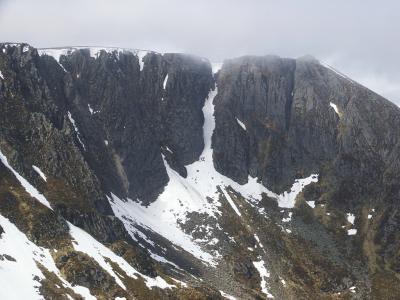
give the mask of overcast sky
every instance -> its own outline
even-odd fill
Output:
[[[203,0],[4,0],[0,0],[0,41],[25,41],[36,47],[45,47],[71,45],[98,45],[148,49],[164,52],[184,52],[204,56],[215,62],[228,58],[248,54],[264,55],[271,54],[294,58],[308,54],[328,63],[363,84],[400,105],[400,0],[394,0]]]

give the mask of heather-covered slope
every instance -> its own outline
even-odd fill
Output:
[[[168,54],[122,49],[43,49],[39,51],[25,44],[0,44],[0,175],[0,240],[5,250],[0,249],[0,262],[18,277],[17,266],[28,265],[34,277],[25,276],[21,291],[49,299],[91,297],[102,299],[217,299],[221,297],[244,299],[395,299],[399,298],[399,203],[399,170],[400,110],[393,104],[312,58],[286,59],[273,56],[237,58],[225,61],[220,71],[213,74],[211,65],[206,59],[180,54]],[[23,255],[12,250],[23,243],[27,245]]]

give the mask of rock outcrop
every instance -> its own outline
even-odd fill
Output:
[[[278,299],[399,299],[400,237],[397,229],[400,223],[400,108],[331,68],[310,57],[293,59],[270,56],[261,57],[247,56],[225,61],[220,71],[214,75],[209,60],[184,54],[165,54],[118,49],[68,49],[38,50],[26,44],[0,44],[0,154],[0,215],[10,221],[35,245],[49,249],[57,271],[48,269],[38,262],[45,278],[39,278],[42,295],[49,299],[68,296],[79,299],[73,284],[88,288],[99,299],[122,297],[132,299],[222,299],[221,289],[241,299],[261,299],[273,296]],[[74,248],[76,241],[72,235],[72,225],[83,229],[98,241],[97,249],[106,244],[111,253],[104,262]],[[37,202],[32,189],[47,199],[51,208]],[[153,287],[148,283],[154,278],[165,285]],[[0,242],[8,230],[0,225]],[[32,185],[28,190],[16,173]],[[140,275],[132,275],[123,267],[135,269]],[[15,256],[0,249],[0,257]]]

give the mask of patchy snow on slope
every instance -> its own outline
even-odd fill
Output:
[[[350,229],[346,232],[348,232],[348,235],[356,235],[357,233],[357,229]]]
[[[221,290],[219,291],[223,297],[229,300],[237,300],[237,298],[228,294]]]
[[[228,202],[232,208],[239,217],[241,217],[241,215],[240,211],[230,196],[228,192],[224,189],[222,189],[223,195],[224,193],[225,198]]]
[[[137,224],[155,232],[166,238],[176,245],[181,247],[199,259],[214,265],[213,257],[201,249],[199,245],[195,243],[191,237],[183,232],[176,221],[181,217],[184,218],[186,213],[185,207],[190,207],[190,209],[197,207],[201,209],[198,204],[193,201],[192,195],[183,188],[185,187],[178,184],[174,185],[169,185],[169,189],[167,192],[172,193],[177,192],[176,197],[179,197],[179,193],[185,195],[182,199],[185,206],[180,206],[179,198],[170,197],[171,202],[168,201],[169,194],[163,193],[164,197],[160,196],[158,200],[146,208],[139,203],[131,200],[123,201],[113,194],[110,203],[115,215],[123,221],[125,227],[134,239],[136,239],[134,235],[140,231],[134,226]]]
[[[137,56],[139,60],[140,71],[142,71],[144,67],[144,58],[148,53],[148,51],[138,50],[136,53]]]
[[[293,208],[295,204],[295,200],[297,196],[303,189],[306,186],[313,182],[318,182],[318,175],[316,174],[311,174],[309,177],[301,179],[296,179],[294,184],[293,184],[291,189],[289,192],[285,192],[282,194],[277,196],[278,200],[278,205],[283,208]]]
[[[183,178],[164,161],[169,181],[163,192],[158,199],[147,207],[142,206],[139,201],[123,200],[112,194],[108,199],[116,216],[122,221],[128,231],[134,239],[138,231],[136,224],[156,232],[201,260],[215,267],[219,256],[218,253],[209,254],[202,249],[202,245],[212,242],[212,235],[204,240],[193,240],[190,235],[184,233],[178,223],[185,223],[188,213],[193,212],[204,213],[210,216],[218,218],[221,206],[218,188],[219,186],[226,200],[238,216],[242,216],[240,210],[228,193],[226,188],[230,186],[236,191],[252,201],[261,201],[263,192],[276,199],[280,207],[294,207],[295,198],[307,184],[318,181],[318,175],[313,174],[306,178],[296,180],[291,190],[280,195],[270,191],[255,179],[249,176],[247,184],[241,185],[219,173],[215,170],[212,157],[211,139],[215,126],[213,98],[217,95],[217,89],[210,92],[203,108],[204,120],[203,130],[204,138],[204,149],[198,161],[186,166],[187,172],[187,177]]]
[[[246,131],[246,127],[244,123],[242,122],[237,118],[236,119],[237,123],[241,126],[242,129]]]
[[[167,85],[168,79],[168,73],[165,77],[164,81],[163,82],[163,89],[165,90]]]
[[[1,71],[0,72],[0,77],[3,81],[4,79],[4,77]]]
[[[70,234],[74,240],[73,241],[74,249],[85,253],[94,259],[106,271],[115,279],[116,283],[124,289],[127,289],[119,277],[114,271],[110,263],[105,260],[107,258],[118,265],[129,277],[136,279],[138,275],[144,278],[147,287],[151,288],[155,286],[163,289],[175,287],[175,286],[169,284],[159,276],[152,278],[142,274],[135,269],[125,261],[122,257],[118,256],[83,230],[69,223],[68,223],[70,230]]]
[[[223,63],[211,63],[212,69],[213,74],[215,74],[219,72],[222,67]]]
[[[347,221],[353,225],[354,225],[355,218],[354,214],[350,213],[347,213]]]
[[[69,55],[73,50],[70,48],[67,48],[63,49],[38,49],[38,52],[40,56],[45,55],[53,57],[57,62],[59,62],[62,55]]]
[[[31,196],[35,198],[44,205],[51,209],[52,209],[49,202],[47,200],[41,193],[24,178],[17,172],[12,168],[7,159],[5,155],[0,151],[0,161],[13,173],[20,183],[24,188]]]
[[[311,208],[315,208],[315,201],[306,201],[306,202]]]
[[[46,182],[47,182],[47,176],[42,172],[40,168],[34,165],[32,165],[32,167],[36,173],[38,173],[39,176]]]
[[[0,215],[0,224],[4,231],[0,239],[0,255],[9,255],[17,261],[0,260],[0,281],[1,285],[0,292],[0,299],[14,300],[25,299],[44,299],[39,293],[40,280],[44,278],[43,274],[36,264],[38,262],[51,272],[57,275],[65,287],[70,288],[76,293],[89,300],[95,300],[96,298],[92,296],[87,288],[79,286],[71,286],[68,282],[63,279],[50,254],[49,250],[39,247],[27,239],[25,234],[18,230],[18,228],[7,219]]]
[[[88,109],[91,115],[93,115],[94,111],[91,107],[89,103],[88,105]]]
[[[334,110],[339,117],[340,117],[340,113],[338,108],[337,105],[331,102],[330,101],[330,105]]]
[[[267,284],[266,279],[270,277],[270,274],[265,267],[265,264],[263,260],[261,260],[257,262],[253,262],[253,264],[259,273],[259,274],[261,278],[261,284],[260,282],[262,292],[267,295],[267,298],[274,298],[272,294],[270,294],[267,288]]]
[[[292,212],[289,212],[288,217],[287,218],[283,218],[282,221],[283,222],[285,222],[286,223],[291,221],[292,216]]]
[[[80,133],[78,129],[75,121],[72,116],[72,115],[68,110],[68,117],[73,126],[76,133],[76,136],[79,142],[83,148],[85,151],[86,149],[86,148],[80,137]]]

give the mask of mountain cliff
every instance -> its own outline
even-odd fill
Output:
[[[400,108],[312,57],[293,59],[270,56],[248,56],[226,60],[219,70],[206,59],[189,55],[113,48],[84,48],[36,49],[26,44],[0,44],[0,278],[2,299],[305,299],[398,299],[400,295],[400,236],[397,229],[400,223],[399,200],[400,184]]]

